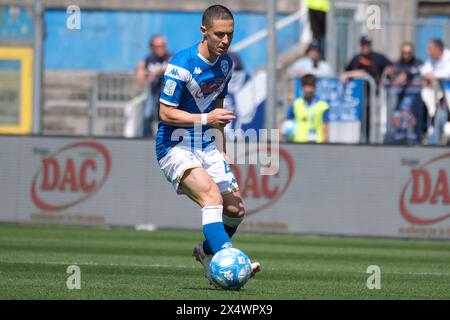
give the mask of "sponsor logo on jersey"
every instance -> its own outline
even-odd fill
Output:
[[[201,99],[203,94],[203,98],[205,98],[211,94],[220,92],[224,83],[225,79],[223,78],[215,78],[207,80],[199,85],[200,89],[195,92],[195,98],[200,99]]]

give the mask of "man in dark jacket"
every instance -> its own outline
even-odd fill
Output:
[[[372,38],[366,35],[361,37],[360,42],[360,46],[361,50],[359,54],[355,55],[351,60],[347,66],[345,70],[347,70],[341,76],[341,81],[344,82],[349,78],[356,77],[360,77],[368,74],[372,76],[376,82],[378,84],[384,71],[392,72],[392,62],[384,55],[373,51],[372,44]]]
[[[153,137],[153,122],[157,121],[157,117],[159,110],[159,100],[162,82],[164,78],[164,73],[171,56],[170,52],[168,51],[166,39],[160,35],[155,35],[149,40],[149,45],[151,53],[141,62],[137,65],[136,72],[136,78],[139,83],[148,85],[149,95],[143,106],[143,137]]]

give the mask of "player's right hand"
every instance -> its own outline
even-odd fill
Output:
[[[221,108],[217,108],[207,114],[208,125],[217,128],[221,128],[225,127],[228,123],[236,118],[231,110]]]

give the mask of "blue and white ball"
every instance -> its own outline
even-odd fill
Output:
[[[230,290],[238,290],[245,285],[250,278],[252,271],[251,262],[247,255],[239,249],[233,248],[226,248],[216,253],[213,257],[210,263],[210,269],[211,279],[214,285],[223,289]]]
[[[285,139],[289,141],[293,140],[295,134],[296,128],[297,130],[297,125],[296,121],[292,120],[288,120],[284,122],[281,128],[281,132]]]

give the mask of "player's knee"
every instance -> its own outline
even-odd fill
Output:
[[[245,214],[245,209],[241,201],[237,204],[232,204],[224,206],[224,213],[229,216],[232,217],[244,218]]]
[[[218,188],[213,186],[209,191],[205,193],[201,200],[200,199],[202,208],[203,207],[208,206],[223,205],[223,201],[222,197]]]

